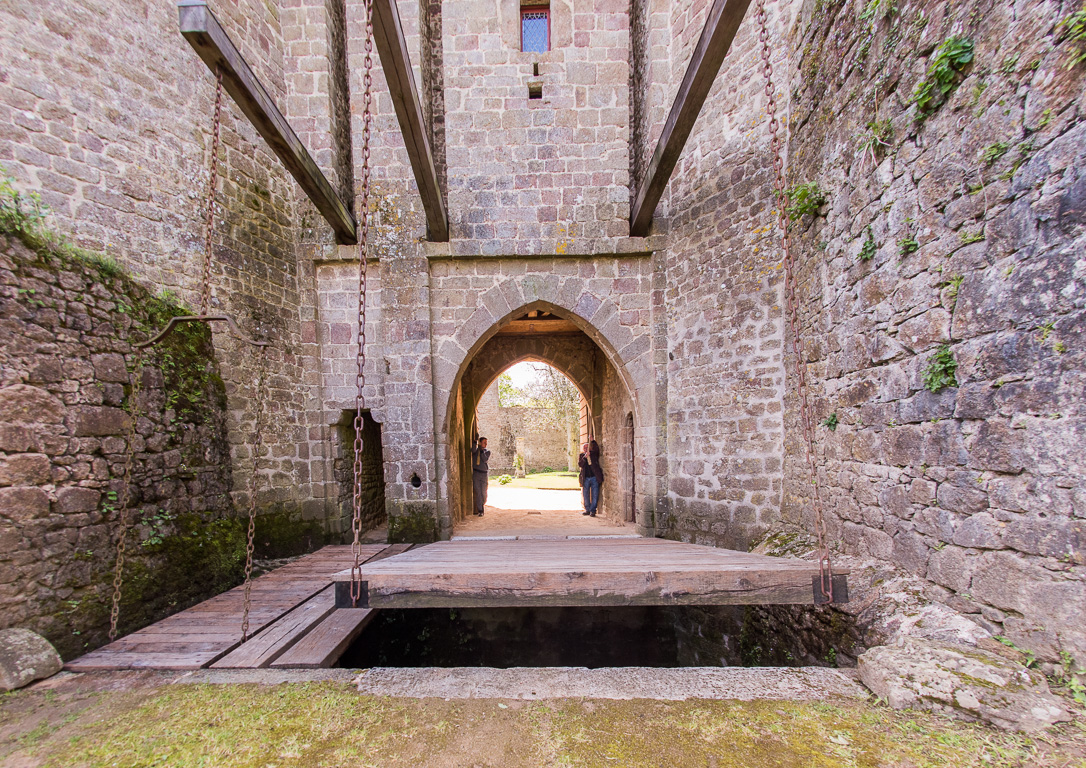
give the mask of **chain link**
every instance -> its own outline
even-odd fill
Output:
[[[361,556],[362,468],[365,397],[364,393],[365,373],[367,262],[367,248],[369,229],[370,145],[372,118],[373,18],[373,7],[372,0],[365,2],[366,26],[364,43],[362,156],[358,224],[359,273],[358,278],[358,330],[356,411],[354,421],[355,439],[354,437],[352,544],[353,562],[351,572],[350,592],[352,606],[356,606],[361,596],[361,581],[360,576]]]
[[[201,315],[207,315],[210,309],[211,297],[211,274],[212,246],[215,198],[218,180],[218,155],[220,143],[221,114],[223,85],[222,81],[223,75],[221,67],[216,67],[216,92],[213,123],[213,133],[210,158],[210,175],[207,195],[204,232],[204,257],[201,293]]]
[[[244,599],[241,642],[248,640],[249,618],[251,603],[251,594],[256,512],[256,484],[259,461],[263,452],[262,429],[262,417],[267,406],[266,377],[266,347],[258,347],[258,359],[259,369],[256,390],[256,409],[254,422],[253,465],[248,481],[248,522],[244,579]]]
[[[791,346],[797,369],[797,388],[807,467],[812,488],[815,511],[815,528],[818,549],[820,589],[827,603],[833,603],[832,569],[819,480],[814,461],[813,448],[813,435],[807,389],[807,366],[800,334],[797,300],[797,282],[787,216],[788,196],[784,174],[783,146],[779,136],[776,102],[773,85],[773,71],[768,27],[764,0],[757,0],[757,19],[761,49],[773,163],[775,187],[778,198],[778,221],[782,234],[784,255],[785,283],[789,319],[792,331]]]
[[[127,437],[127,446],[122,493],[119,504],[120,518],[117,551],[113,582],[113,589],[108,637],[110,641],[116,640],[119,617],[129,515],[129,508],[131,497],[132,476],[135,453],[136,426],[139,414],[138,401],[142,380],[143,354],[142,349],[137,348],[134,369],[134,378],[129,401],[130,422]]]

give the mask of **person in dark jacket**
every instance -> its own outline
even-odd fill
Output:
[[[579,482],[581,486],[585,511],[581,514],[589,516],[596,516],[600,490],[604,479],[604,475],[599,456],[600,450],[597,441],[593,440],[583,446],[582,451],[578,459],[579,475]]]
[[[473,508],[473,515],[483,516],[487,498],[488,480],[488,463],[491,453],[487,448],[487,439],[482,436],[473,441],[471,450],[472,462]]]

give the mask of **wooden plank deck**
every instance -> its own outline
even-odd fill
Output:
[[[374,617],[376,610],[361,608],[341,608],[334,611],[289,649],[277,660],[272,663],[273,668],[326,668],[335,663],[351,643]]]
[[[766,556],[650,538],[634,539],[607,539],[447,541],[416,548],[406,553],[363,565],[364,596],[359,607],[382,608],[659,605],[814,604],[818,564],[795,559]],[[335,574],[337,606],[346,607],[350,571]],[[846,571],[837,571],[834,576],[835,593],[839,602],[847,602]]]
[[[253,580],[251,589],[250,636],[246,643],[241,644],[241,625],[244,597],[243,586],[238,587],[171,616],[67,663],[65,668],[72,671],[131,669],[162,669],[185,670],[207,667],[258,667],[270,665],[314,628],[336,613],[331,586],[333,574],[351,566],[352,558],[350,546],[328,546]],[[404,552],[405,545],[374,544],[362,546],[362,557],[369,560]]]

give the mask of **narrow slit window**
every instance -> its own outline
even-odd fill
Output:
[[[549,7],[526,7],[521,9],[522,29],[522,52],[545,52],[549,50]]]

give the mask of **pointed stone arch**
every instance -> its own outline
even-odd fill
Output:
[[[461,516],[461,456],[470,454],[470,413],[466,413],[462,388],[466,371],[488,343],[510,323],[531,310],[544,310],[567,321],[593,343],[607,393],[623,392],[626,410],[616,415],[601,407],[609,416],[593,424],[618,424],[614,435],[602,435],[619,447],[625,415],[633,413],[635,429],[638,525],[651,530],[656,509],[667,494],[661,451],[665,443],[665,383],[658,375],[666,355],[662,325],[662,296],[656,289],[655,264],[649,253],[603,256],[497,258],[455,258],[432,262],[430,292],[431,323],[430,376],[434,393],[433,408],[438,522],[442,537],[451,535],[454,522]],[[482,379],[501,372],[491,369]],[[544,362],[553,363],[544,355],[536,356]],[[569,377],[577,383],[577,372]],[[618,403],[608,396],[606,403]]]
[[[443,474],[448,528],[466,513],[470,496],[470,478],[465,475],[474,411],[484,391],[508,367],[525,360],[534,360],[551,365],[570,379],[588,402],[595,434],[602,429],[604,376],[613,374],[622,393],[623,415],[639,411],[639,401],[649,393],[635,386],[636,374],[629,370],[648,354],[634,354],[631,360],[623,356],[640,351],[634,333],[616,321],[618,311],[610,301],[586,290],[566,295],[566,301],[583,312],[603,320],[611,336],[574,310],[538,296],[538,291],[557,297],[561,281],[543,279],[538,283],[532,300],[510,307],[507,292],[503,305],[492,291],[504,291],[500,284],[482,295],[473,314],[446,343],[440,357],[451,362],[452,352],[459,361],[454,373],[451,365],[439,371],[435,365],[435,385],[437,392],[448,392],[444,413],[437,415],[436,421],[443,426],[445,470]],[[547,336],[519,337],[502,335],[501,330],[515,319],[535,310],[545,311],[569,321],[581,332],[560,338]],[[607,323],[614,316],[615,322],[608,327]]]

